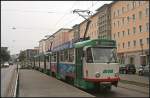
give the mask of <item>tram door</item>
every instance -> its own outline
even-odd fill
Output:
[[[81,78],[82,80],[83,73],[82,75],[82,71],[83,63],[82,64],[83,60],[82,61],[83,57],[83,48],[76,48],[76,71],[75,69],[76,73],[76,78],[78,83]]]
[[[47,68],[46,67],[46,62],[47,56],[44,56],[44,72],[45,72]]]

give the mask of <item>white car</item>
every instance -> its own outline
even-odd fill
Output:
[[[7,62],[5,62],[4,65],[4,67],[9,67],[9,63]]]

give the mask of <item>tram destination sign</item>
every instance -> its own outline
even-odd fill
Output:
[[[115,46],[115,41],[99,41],[99,45],[108,46]]]

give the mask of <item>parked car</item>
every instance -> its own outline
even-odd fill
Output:
[[[9,62],[9,65],[13,65],[13,63],[11,62]]]
[[[150,75],[149,72],[149,65],[145,65],[147,66],[140,66],[138,70],[138,74],[140,75],[144,75],[149,76]]]
[[[4,65],[4,67],[9,67],[9,63],[7,62],[5,62]]]
[[[143,75],[144,68],[145,67],[141,65],[138,69],[138,75]]]
[[[119,73],[124,74],[125,74],[125,64],[121,64],[119,67]]]
[[[120,66],[119,71],[121,73],[125,73],[126,74],[130,73],[135,74],[136,73],[136,69],[134,64],[128,64]]]

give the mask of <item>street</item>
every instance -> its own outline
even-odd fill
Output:
[[[126,88],[119,87],[115,88],[117,87],[112,87],[111,91],[105,92],[93,92],[89,93],[97,97],[149,97],[149,93],[143,93],[139,91],[135,91],[130,89],[129,90],[127,86]]]
[[[10,91],[12,87],[13,86],[15,85],[11,85],[14,83],[15,79],[16,72],[15,69],[16,69],[16,65],[12,65],[14,66],[10,66],[6,68],[1,68],[1,96],[11,96],[12,94]]]

